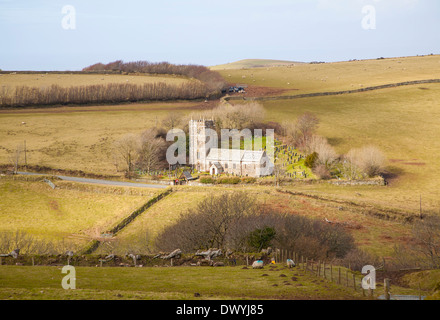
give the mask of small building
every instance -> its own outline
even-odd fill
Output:
[[[188,182],[196,179],[197,178],[193,177],[189,171],[183,171],[182,173],[174,182],[175,185],[179,185],[186,184]]]

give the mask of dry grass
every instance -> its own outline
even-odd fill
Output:
[[[9,111],[0,112],[0,163],[7,164],[11,161],[9,156],[18,146],[23,147],[26,140],[28,164],[106,174],[112,175],[116,174],[112,153],[114,142],[128,133],[139,133],[158,124],[171,112],[179,111],[184,114],[201,107],[198,103],[161,103],[88,107],[81,107],[47,108],[43,110],[28,109],[15,112]],[[21,161],[23,165],[24,156]]]
[[[440,164],[437,155],[440,145],[440,113],[437,103],[440,99],[440,84],[424,85],[422,91],[419,86],[403,87],[372,92],[330,97],[319,97],[307,99],[270,101],[264,103],[269,120],[280,121],[284,119],[294,119],[306,111],[314,113],[320,118],[319,134],[327,138],[339,154],[346,154],[350,149],[370,145],[377,146],[385,155],[388,160],[386,164],[390,183],[389,187],[356,187],[344,188],[325,185],[303,187],[308,191],[330,194],[332,196],[373,202],[379,205],[395,207],[418,212],[420,204],[420,195],[422,195],[422,209],[438,212],[440,205],[440,193],[438,187]]]
[[[20,181],[3,178],[0,181],[0,232],[7,231],[22,231],[41,239],[48,240],[79,239],[83,241],[89,241],[91,237],[98,236],[116,221],[120,220],[145,203],[148,199],[156,194],[157,190],[150,190],[150,196],[138,196],[114,194],[106,186],[99,190],[99,186],[93,186],[93,192],[84,190],[52,189],[44,182],[36,182]]]
[[[245,83],[251,85],[291,89],[283,94],[286,95],[316,92],[359,89],[365,87],[408,81],[440,78],[437,71],[440,67],[440,54],[435,56],[415,57],[398,58],[378,60],[368,60],[348,62],[340,62],[321,64],[296,64],[290,67],[277,67],[224,70],[218,70],[229,83]]]

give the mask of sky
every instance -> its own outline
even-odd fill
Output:
[[[159,1],[139,0],[114,1],[106,0],[0,0],[0,70],[78,70],[98,62],[106,63],[117,60],[128,62],[142,60],[153,62],[165,61],[178,64],[196,64],[208,66],[232,62],[243,59],[272,59],[308,62],[315,61],[327,62],[432,54],[440,54],[440,0],[234,0],[163,0]]]

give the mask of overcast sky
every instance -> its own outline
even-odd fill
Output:
[[[114,1],[110,0],[0,0],[0,70],[79,70],[86,66],[99,62],[107,63],[118,59],[126,61],[145,60],[153,62],[167,61],[171,63],[213,65],[251,58],[291,60],[296,61],[336,61],[440,53],[440,0],[234,0],[162,0],[158,1],[138,0]]]

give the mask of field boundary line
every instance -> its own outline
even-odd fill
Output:
[[[349,200],[341,200],[333,199],[322,197],[318,195],[314,195],[301,192],[287,190],[285,189],[277,188],[276,192],[284,194],[288,194],[294,196],[300,196],[321,201],[329,202],[341,205],[351,206],[361,210],[362,214],[374,217],[380,219],[390,221],[402,221],[410,223],[413,222],[416,217],[416,215],[409,212],[401,211],[394,209],[380,208],[373,205],[357,203]]]

